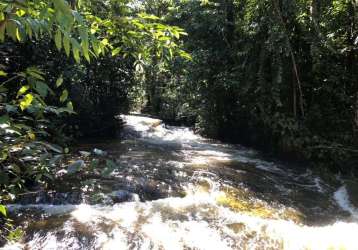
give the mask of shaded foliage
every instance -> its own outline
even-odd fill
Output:
[[[178,25],[184,28],[189,35],[185,40],[185,46],[192,55],[193,61],[188,64],[172,64],[174,74],[166,76],[156,84],[161,105],[153,111],[166,119],[180,121],[185,117],[191,117],[198,131],[209,136],[255,146],[289,157],[309,160],[322,167],[345,172],[356,170],[357,156],[357,81],[358,77],[357,54],[357,5],[355,1],[284,1],[280,0],[268,1],[242,0],[228,1],[164,1],[158,8],[163,12],[168,23]],[[184,114],[177,110],[185,110]],[[152,6],[149,10],[155,12]]]
[[[128,112],[130,103],[130,93],[143,74],[143,68],[153,58],[164,63],[178,57],[189,57],[179,45],[180,37],[186,34],[178,27],[162,24],[160,18],[135,10],[129,1],[101,1],[97,0],[79,1],[53,0],[49,1],[35,0],[30,1],[16,0],[0,0],[0,179],[0,222],[5,222],[6,210],[3,204],[14,200],[22,190],[46,188],[52,181],[57,167],[66,164],[63,160],[69,152],[69,146],[76,137],[114,136],[119,130],[121,123],[115,118],[119,113]],[[16,237],[9,231],[12,224],[0,231],[0,238],[5,234]]]

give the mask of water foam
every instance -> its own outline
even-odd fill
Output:
[[[181,198],[169,198],[145,203],[135,202],[124,203],[113,206],[92,206],[88,205],[70,206],[58,206],[32,205],[31,208],[44,209],[48,213],[58,215],[59,211],[67,212],[71,209],[70,213],[71,219],[64,223],[61,229],[57,231],[47,231],[44,238],[43,233],[35,233],[31,241],[25,246],[35,249],[81,249],[85,248],[114,249],[133,249],[133,245],[138,249],[163,249],[168,250],[193,249],[213,250],[220,249],[282,249],[287,250],[310,249],[320,250],[329,249],[343,249],[352,250],[358,248],[358,239],[355,234],[358,230],[358,223],[337,222],[330,225],[319,227],[312,227],[299,225],[291,221],[267,219],[236,212],[217,204],[215,200],[217,194],[200,192]],[[89,230],[94,241],[86,240],[92,245],[86,245],[77,239],[84,239],[88,236],[74,237],[79,223]],[[106,233],[100,230],[101,223],[108,223],[112,229]],[[61,231],[65,232],[66,238],[62,240],[58,237]],[[9,245],[4,249],[17,249]],[[29,208],[29,206],[18,207],[17,209]]]
[[[185,197],[173,197],[151,201],[141,202],[137,201],[120,203],[112,206],[100,205],[50,205],[44,204],[24,205],[9,205],[9,211],[32,210],[42,213],[40,221],[59,219],[52,228],[38,227],[36,231],[28,231],[28,237],[23,245],[15,244],[6,246],[5,249],[160,249],[168,250],[191,249],[215,250],[220,249],[280,249],[287,250],[310,249],[339,249],[358,250],[358,223],[338,221],[330,225],[310,226],[287,220],[268,218],[242,210],[235,210],[218,202],[218,198],[226,194],[220,191],[220,175],[210,171],[209,165],[213,165],[217,162],[236,161],[250,164],[266,178],[274,181],[274,177],[290,176],[292,173],[271,162],[258,159],[255,151],[244,149],[239,150],[229,145],[211,143],[186,128],[164,126],[158,119],[136,116],[123,116],[129,128],[140,133],[142,137],[152,143],[167,145],[168,142],[181,145],[180,153],[186,157],[184,162],[171,161],[167,163],[183,170],[188,163],[208,165],[203,168],[194,169],[188,184]],[[306,187],[321,194],[325,192],[323,180],[308,172],[293,179],[294,187]],[[346,187],[342,186],[334,194],[334,199],[341,208],[351,214],[353,218],[358,218],[358,212],[350,202]],[[208,187],[197,188],[201,182],[208,183]],[[284,191],[286,187],[283,180],[278,186]],[[250,202],[256,198],[250,196],[246,202]],[[275,213],[281,214],[277,207]]]
[[[358,209],[354,207],[351,203],[349,199],[349,195],[347,189],[345,185],[342,185],[334,194],[334,198],[337,203],[342,209],[343,210],[349,212],[354,219],[357,220],[358,220]]]

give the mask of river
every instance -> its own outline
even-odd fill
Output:
[[[106,177],[101,178],[95,175],[79,181],[72,187],[65,181],[61,184],[66,191],[54,191],[55,195],[50,198],[39,197],[10,205],[9,209],[18,224],[24,228],[25,234],[21,242],[8,244],[4,249],[162,249],[170,250],[189,249],[221,250],[232,249],[358,249],[358,209],[352,204],[350,195],[344,181],[338,176],[331,179],[319,175],[304,166],[280,162],[266,157],[256,151],[237,145],[226,144],[204,138],[195,134],[189,128],[168,126],[156,119],[138,115],[122,116],[126,123],[122,138],[82,145],[81,150],[90,150],[95,147],[111,156],[115,164],[106,173]]]

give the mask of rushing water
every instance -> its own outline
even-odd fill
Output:
[[[32,202],[24,201],[10,206],[18,224],[24,228],[25,236],[21,243],[6,245],[5,249],[164,249],[170,250],[183,249],[211,249],[215,250],[234,249],[358,249],[358,209],[352,204],[350,194],[342,180],[328,181],[302,166],[291,166],[266,159],[256,152],[240,146],[223,144],[200,137],[187,128],[166,126],[158,120],[141,116],[132,115],[123,117],[126,123],[123,139],[89,145],[106,150],[119,166],[105,178],[93,176],[76,184],[79,192],[61,192],[62,199],[37,197]]]

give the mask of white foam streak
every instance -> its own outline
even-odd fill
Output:
[[[28,208],[44,209],[50,214],[57,214],[61,211],[65,212],[72,208],[71,217],[76,221],[88,227],[93,227],[97,238],[95,246],[104,249],[129,249],[132,243],[128,237],[128,233],[136,235],[142,240],[135,241],[139,249],[148,249],[148,245],[153,249],[179,250],[184,248],[209,250],[224,249],[237,249],[240,245],[244,247],[269,248],[290,250],[309,249],[321,250],[328,249],[341,249],[354,250],[358,249],[358,224],[341,222],[321,227],[313,227],[298,225],[291,221],[266,219],[245,214],[237,213],[216,204],[216,198],[220,193],[197,192],[182,198],[169,198],[145,203],[135,202],[124,203],[113,206],[92,206],[88,205],[70,206],[57,206],[35,205],[21,207]],[[77,244],[75,240],[67,237],[67,242],[61,242],[55,236],[54,232],[49,231],[45,240],[37,234],[28,245],[40,244],[42,249],[56,249],[64,247],[68,244]],[[95,226],[103,222],[112,224],[113,228],[109,234],[98,231]],[[241,230],[234,232],[228,226],[233,224],[240,224],[245,225]],[[67,221],[64,226],[66,232],[75,231]],[[337,196],[341,197],[343,188]],[[19,205],[16,209],[22,209]]]
[[[349,212],[354,219],[358,220],[358,209],[354,207],[351,203],[349,199],[349,195],[347,189],[345,185],[344,185],[338,189],[334,194],[334,198],[338,205],[345,211]]]
[[[169,126],[167,128],[162,124],[161,120],[147,117],[143,117],[134,115],[126,115],[121,118],[126,122],[126,126],[134,131],[141,133],[141,136],[149,138],[153,140],[157,140],[160,142],[166,141],[173,142],[192,142],[202,138],[199,136],[194,134],[189,128]]]

